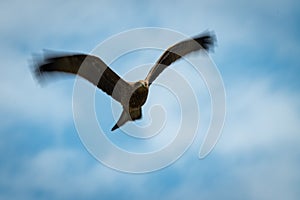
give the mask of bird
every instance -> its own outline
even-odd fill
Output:
[[[78,75],[87,80],[118,102],[122,105],[123,110],[118,120],[112,128],[111,132],[119,128],[129,121],[134,121],[142,118],[142,107],[145,103],[147,99],[150,86],[161,73],[170,65],[184,56],[193,52],[200,51],[208,52],[213,50],[216,40],[214,32],[206,31],[196,36],[179,42],[165,50],[150,70],[145,79],[134,82],[128,82],[123,79],[98,57],[90,54],[78,53],[74,53],[70,54],[66,53],[56,53],[55,55],[44,53],[44,58],[41,60],[36,62],[33,71],[35,77],[41,80],[46,75],[60,73]]]

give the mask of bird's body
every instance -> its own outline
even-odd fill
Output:
[[[128,105],[131,107],[141,107],[146,102],[148,94],[149,87],[145,84],[145,81],[139,81],[132,84],[132,94],[130,94],[129,103]]]
[[[37,77],[41,78],[43,74],[48,74],[52,72],[61,72],[73,74],[76,74],[86,79],[123,105],[123,111],[118,121],[112,129],[112,131],[120,127],[129,121],[133,121],[142,118],[142,107],[147,100],[149,88],[153,82],[165,68],[183,56],[195,51],[202,50],[209,50],[214,45],[215,37],[209,33],[205,33],[195,38],[178,43],[166,50],[152,68],[145,79],[135,82],[127,82],[121,78],[114,72],[99,58],[92,55],[80,54],[47,56],[43,63],[38,63],[35,72]]]
[[[131,89],[126,92],[128,93],[124,95],[121,101],[121,103],[123,106],[123,111],[118,121],[112,129],[112,131],[118,128],[124,124],[128,121],[133,121],[141,118],[142,116],[141,108],[145,103],[147,99],[148,95],[148,91],[149,89],[147,84],[146,86],[146,82],[141,80],[141,81],[136,82],[132,83],[129,83]]]

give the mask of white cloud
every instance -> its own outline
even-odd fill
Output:
[[[298,170],[300,164],[298,160],[299,137],[300,121],[298,95],[291,92],[274,87],[274,79],[250,78],[243,76],[231,83],[234,84],[227,90],[228,100],[227,118],[222,137],[210,155],[203,160],[195,160],[198,148],[196,143],[186,156],[177,165],[179,174],[182,174],[184,184],[177,187],[173,192],[169,194],[170,199],[177,198],[200,199],[218,199],[222,198],[239,199],[297,199],[299,195],[295,186],[299,181],[300,177]],[[194,165],[190,165],[193,161]],[[188,171],[181,169],[188,169]]]
[[[2,193],[0,197],[7,197],[15,199],[30,199],[43,198],[66,199],[78,199],[87,198],[91,199],[108,198],[113,198],[118,197],[121,193],[136,197],[140,195],[141,191],[137,190],[141,185],[145,184],[145,177],[131,177],[127,174],[117,172],[106,167],[95,161],[94,159],[90,160],[90,155],[80,150],[75,149],[54,147],[43,150],[30,158],[25,160],[19,160],[22,165],[15,174],[4,174],[5,170],[1,172],[1,176],[5,178],[5,179],[0,180],[0,185],[11,189]]]
[[[247,151],[251,151],[262,148],[270,148],[274,145],[284,144],[285,145],[298,139],[299,139],[298,129],[300,129],[299,120],[300,120],[299,111],[298,94],[293,93],[274,88],[274,80],[257,78],[246,78],[236,81],[240,83],[236,86],[227,89],[227,95],[228,93],[227,119],[223,137],[220,142],[220,152],[234,153]]]

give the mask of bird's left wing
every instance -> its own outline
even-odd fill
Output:
[[[174,62],[181,58],[182,57],[192,52],[202,50],[210,50],[214,45],[215,40],[215,36],[214,33],[210,32],[205,32],[194,38],[180,42],[171,47],[167,49],[151,69],[147,76],[145,80],[147,81],[149,86],[151,85],[154,80],[158,77],[161,72]]]
[[[38,78],[42,78],[44,74],[52,74],[52,72],[61,72],[73,74],[77,74],[82,77],[86,79],[119,102],[122,103],[122,97],[126,91],[128,91],[130,86],[127,82],[122,79],[113,71],[99,58],[95,56],[83,54],[75,54],[71,55],[61,54],[59,55],[46,55],[46,57],[42,63],[37,63],[35,70],[35,74]]]

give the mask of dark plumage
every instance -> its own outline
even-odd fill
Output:
[[[147,99],[149,86],[150,86],[163,70],[183,56],[195,51],[204,50],[208,51],[214,46],[215,36],[213,33],[206,32],[194,38],[180,42],[167,49],[151,69],[146,78],[136,82],[127,82],[121,78],[113,71],[99,58],[92,55],[83,54],[63,55],[57,55],[55,56],[47,55],[43,62],[37,62],[37,64],[34,72],[37,78],[42,78],[44,74],[51,74],[54,72],[61,72],[73,74],[77,74],[86,79],[116,100],[116,101],[120,102],[123,107],[123,111],[118,121],[112,129],[112,131],[122,126],[128,121],[133,121],[142,118],[142,113],[141,109]]]

